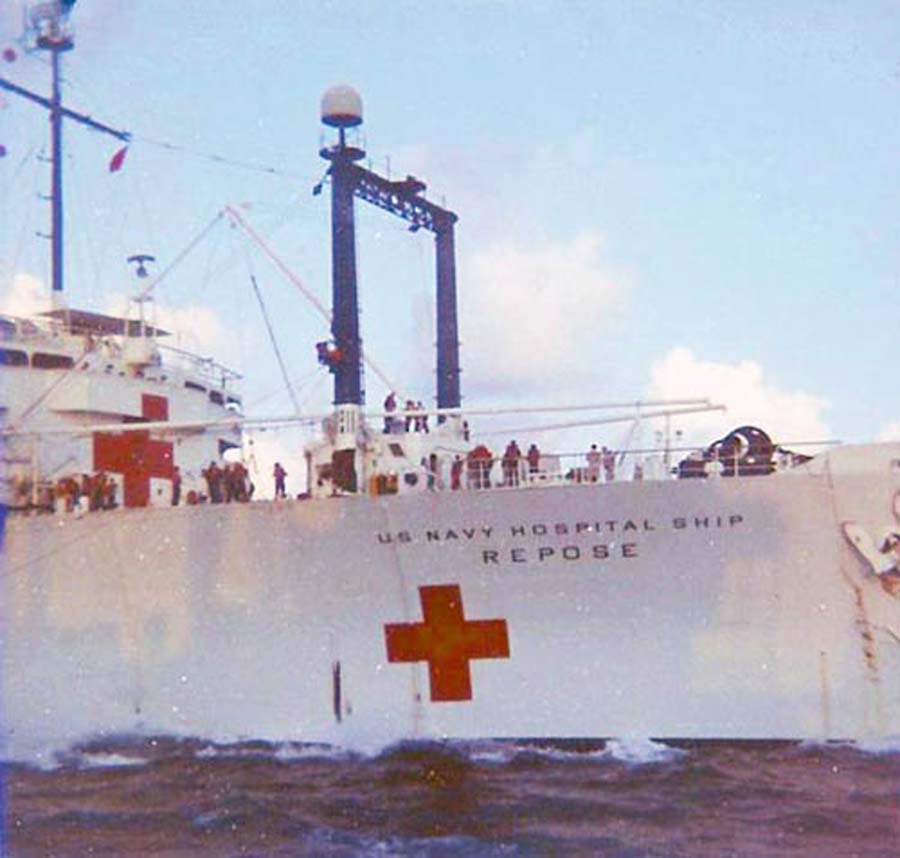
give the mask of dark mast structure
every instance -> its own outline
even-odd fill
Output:
[[[52,224],[51,228],[52,292],[55,297],[60,296],[64,286],[63,228],[62,136],[62,112],[60,82],[61,54],[72,49],[73,42],[67,19],[68,12],[73,3],[59,3],[36,7],[32,15],[37,32],[36,47],[51,52],[52,90],[49,104],[52,147],[52,177],[51,186]]]
[[[457,408],[461,405],[454,232],[457,214],[423,199],[426,184],[411,176],[393,181],[359,165],[365,150],[347,143],[346,129],[362,124],[362,103],[359,94],[349,86],[335,86],[324,94],[321,106],[323,123],[338,129],[339,135],[337,143],[320,151],[321,156],[331,162],[329,170],[332,192],[333,351],[329,366],[334,375],[334,405],[362,405],[364,401],[356,271],[354,196],[407,220],[412,232],[424,228],[434,233],[436,246],[437,408]]]
[[[0,89],[11,92],[47,109],[49,113],[51,132],[51,250],[52,293],[55,302],[61,300],[64,284],[64,217],[63,194],[62,122],[65,118],[110,135],[126,143],[131,139],[127,132],[114,129],[88,116],[63,107],[61,97],[61,55],[74,47],[68,17],[75,0],[48,0],[32,7],[28,14],[35,47],[51,54],[52,87],[49,99],[0,77]]]

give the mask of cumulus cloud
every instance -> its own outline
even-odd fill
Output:
[[[876,437],[876,441],[881,442],[896,441],[900,441],[900,421],[894,421],[884,426],[878,433]]]
[[[213,307],[198,304],[176,307],[155,303],[148,305],[148,321],[173,334],[175,345],[206,355],[220,353],[227,344],[226,329]],[[52,300],[50,291],[40,279],[28,273],[21,272],[14,275],[10,284],[0,296],[0,312],[12,316],[27,317],[52,309]],[[102,312],[115,316],[134,317],[134,307],[129,308],[129,300],[125,295],[111,295]]]
[[[227,341],[225,327],[215,310],[209,306],[197,304],[175,307],[155,302],[147,305],[147,320],[173,335],[175,345],[186,350],[197,352],[203,355],[219,355],[223,350]],[[110,297],[105,311],[111,315],[135,317],[133,307],[129,310],[129,298],[120,294]]]
[[[567,241],[550,241],[526,247],[508,242],[494,244],[468,259],[466,292],[462,307],[466,366],[473,366],[472,377],[488,380],[485,386],[510,389],[558,385],[561,377],[573,382],[593,368],[587,353],[612,313],[620,307],[625,289],[622,280],[605,265],[601,257],[601,240],[595,232],[584,232]]]
[[[828,404],[824,400],[806,392],[784,390],[766,375],[761,365],[753,360],[744,360],[733,364],[702,360],[687,347],[675,347],[652,366],[650,398],[685,398],[708,397],[712,402],[726,406],[727,412],[695,415],[683,420],[693,440],[708,440],[740,425],[751,424],[764,429],[775,441],[792,442],[828,439],[831,433],[822,415]]]
[[[51,299],[49,291],[43,282],[35,276],[22,272],[14,275],[10,284],[0,299],[0,312],[12,316],[27,317],[51,309]]]
[[[226,333],[224,325],[215,310],[207,306],[191,305],[177,308],[161,306],[158,310],[157,322],[161,327],[175,334],[177,342],[187,348],[194,348],[202,353],[215,355],[222,352],[226,341]]]

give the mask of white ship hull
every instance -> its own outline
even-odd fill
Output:
[[[430,493],[414,496],[144,509],[8,520],[4,556],[2,701],[10,753],[102,732],[154,731],[219,738],[248,737],[352,744],[415,737],[453,737],[866,738],[900,735],[900,604],[871,560],[885,527],[896,529],[895,494],[900,488],[900,445],[841,448],[792,472],[764,477]],[[456,586],[467,622],[497,621],[484,627],[488,657],[460,658],[453,633],[422,630],[425,594],[451,598]],[[429,674],[429,662],[389,660],[389,635],[412,635],[431,648],[438,675]]]

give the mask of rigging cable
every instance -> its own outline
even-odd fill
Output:
[[[254,408],[263,404],[282,393],[283,389],[280,385],[277,389],[267,391],[249,402],[245,397],[244,402],[245,409],[250,408]],[[292,379],[292,383],[305,386],[310,379],[314,381],[313,388],[323,377],[317,367],[316,369],[298,376]],[[313,391],[305,397],[309,399]]]
[[[263,239],[249,224],[235,207],[229,204],[223,210],[220,215],[228,213],[237,224],[241,226],[279,270],[293,285],[297,287],[330,325],[332,320],[330,312],[318,298],[303,282],[271,249]],[[385,385],[389,390],[398,391],[399,387],[393,383],[366,353],[362,350],[362,359],[366,364]]]
[[[255,276],[251,273],[250,278],[266,327],[272,347],[274,352],[295,412],[299,417],[300,413],[300,408],[286,367],[282,356],[259,288]]]
[[[512,428],[483,430],[478,432],[478,436],[485,436],[505,434],[512,435],[552,430],[558,430],[588,426],[603,425],[631,422],[635,419],[633,415],[623,415],[614,417],[532,426],[523,426]],[[640,419],[645,420],[662,417],[678,416],[696,413],[704,413],[716,410],[725,411],[724,406],[700,406],[643,413]]]
[[[310,177],[267,165],[228,158],[217,154],[194,149],[181,145],[133,134],[131,139],[148,145],[174,152],[178,152],[215,163],[239,169],[303,181],[314,181]]]
[[[625,450],[630,447],[636,432],[640,429],[643,416],[639,411],[632,424],[628,429],[626,433],[622,444],[619,444],[621,452],[619,456],[619,463],[620,465],[624,463],[625,455]]]
[[[172,434],[212,428],[283,429],[295,426],[312,426],[324,419],[332,418],[333,414],[288,415],[259,418],[248,418],[229,414],[210,420],[197,420],[181,422],[161,421],[142,421],[140,425],[141,430]],[[122,431],[122,423],[101,423],[86,425],[59,427],[37,427],[26,432],[12,427],[0,427],[0,436],[60,436]],[[479,431],[478,436],[557,428],[569,428],[574,426],[625,423],[633,420],[634,416],[630,414],[547,426],[525,427],[518,430],[497,430]],[[686,414],[727,410],[721,405],[709,405],[690,408],[674,408],[644,413],[641,419],[648,419]],[[422,415],[460,414],[460,409],[416,409],[408,413]],[[527,409],[468,410],[467,415],[527,412]],[[363,416],[368,419],[396,416],[394,412],[368,412]]]
[[[217,213],[214,217],[203,229],[172,262],[149,283],[138,295],[136,300],[141,301],[148,297],[158,284],[162,282],[195,248],[206,236],[224,217],[225,209]]]
[[[32,414],[37,407],[49,397],[51,393],[57,389],[62,383],[74,375],[76,371],[81,369],[87,365],[86,361],[91,352],[90,348],[86,348],[75,360],[70,368],[65,370],[40,394],[14,419],[10,421],[9,425],[14,426],[23,422]]]
[[[32,220],[35,197],[28,197],[33,201],[25,207],[19,207],[15,213],[20,223],[20,228],[11,259],[9,271],[11,276],[14,277],[20,263],[24,249],[28,231],[35,228]],[[31,185],[36,184],[38,171],[38,157],[36,153],[38,146],[33,144],[19,163],[10,179],[10,187],[25,169],[26,164],[31,163],[32,169]],[[12,194],[8,197],[12,199]]]

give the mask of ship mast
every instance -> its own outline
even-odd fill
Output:
[[[354,197],[358,198],[407,221],[413,233],[423,228],[435,234],[437,287],[436,315],[437,339],[437,404],[439,409],[456,409],[461,404],[457,325],[454,230],[457,214],[428,201],[422,195],[427,185],[412,176],[393,181],[359,165],[365,153],[361,147],[348,142],[346,130],[362,124],[362,101],[358,93],[349,86],[338,85],[326,91],[321,102],[322,123],[338,130],[338,142],[320,149],[320,155],[331,163],[327,173],[331,180],[332,200],[332,333],[335,347],[329,349],[327,343],[317,344],[320,359],[334,375],[334,403],[336,410],[336,433],[332,463],[333,482],[339,489],[352,493],[358,491],[358,452],[361,426],[360,407],[364,404],[356,265],[356,247],[354,217]],[[314,193],[321,193],[322,183],[314,187]]]
[[[37,31],[36,45],[39,49],[51,52],[52,92],[49,106],[50,110],[52,175],[51,190],[52,224],[51,230],[52,292],[55,301],[61,297],[64,281],[62,146],[62,124],[60,78],[61,54],[73,48],[73,41],[68,25],[67,15],[72,3],[57,2],[41,4],[32,10],[32,21]]]
[[[335,404],[361,404],[364,400],[360,360],[353,201],[357,197],[408,222],[411,233],[424,229],[435,234],[436,266],[436,319],[437,341],[436,396],[438,409],[455,409],[461,405],[454,228],[458,218],[455,213],[424,199],[425,183],[412,176],[397,181],[384,177],[355,163],[365,157],[364,149],[347,143],[346,129],[362,124],[362,102],[357,92],[348,86],[334,86],[322,97],[322,122],[339,130],[337,144],[321,148],[320,155],[331,163],[328,172],[332,187],[333,336],[340,359],[332,361],[330,368],[335,376]]]
[[[51,58],[52,80],[51,98],[45,98],[0,76],[0,88],[46,108],[50,113],[51,136],[51,201],[52,291],[54,303],[60,302],[64,286],[64,235],[62,119],[69,119],[127,143],[131,136],[128,132],[115,129],[86,115],[63,107],[61,96],[61,54],[74,48],[68,16],[75,0],[49,0],[33,6],[30,11],[30,32],[34,37],[34,46],[39,50],[49,51]]]
[[[320,150],[321,156],[331,162],[330,170],[332,193],[332,301],[333,311],[332,332],[337,356],[329,364],[334,376],[334,404],[360,406],[364,400],[362,377],[356,266],[356,250],[353,202],[355,189],[354,162],[364,158],[363,149],[347,144],[346,129],[362,123],[362,106],[358,94],[348,87],[333,87],[323,98],[322,122],[339,129],[339,138],[336,145]]]

